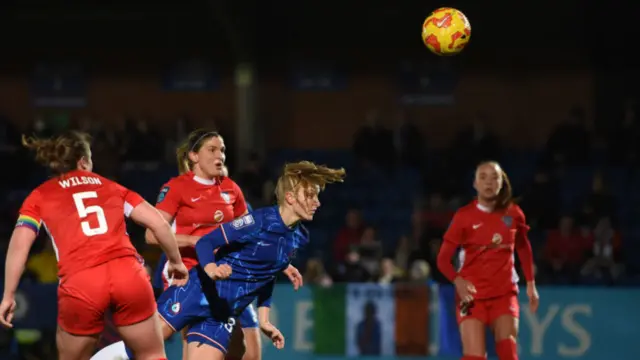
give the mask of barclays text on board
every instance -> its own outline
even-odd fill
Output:
[[[578,288],[541,288],[540,293],[542,302],[537,314],[531,314],[528,310],[526,296],[522,296],[521,329],[519,338],[521,359],[543,359],[547,360],[564,359],[587,359],[592,360],[615,359],[640,359],[640,348],[635,343],[640,337],[640,314],[634,309],[640,301],[640,289]],[[323,358],[314,354],[314,336],[313,299],[312,292],[308,287],[296,292],[287,285],[279,285],[275,292],[275,299],[273,307],[274,321],[287,338],[287,347],[279,352],[265,342],[265,358],[277,358],[286,360],[309,359],[319,360]],[[440,297],[433,295],[430,306],[431,338],[430,350],[434,359],[458,359],[450,344],[443,344],[444,332],[451,330],[441,328],[442,317],[446,315],[451,304],[444,304]],[[406,357],[382,356],[389,359],[409,359]],[[433,294],[443,290],[434,288]],[[446,345],[450,348],[446,352],[442,345]]]

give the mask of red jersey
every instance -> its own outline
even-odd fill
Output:
[[[61,278],[68,274],[96,266],[116,258],[127,256],[137,256],[137,252],[131,243],[126,230],[125,216],[129,216],[132,210],[144,201],[141,196],[112,181],[92,172],[77,170],[48,180],[31,192],[22,205],[16,227],[28,227],[38,232],[41,226],[46,230],[53,244],[58,260],[58,273]]]
[[[157,199],[156,208],[170,214],[174,219],[172,226],[176,234],[203,236],[223,223],[228,222],[244,214],[248,209],[242,192],[239,187],[234,181],[227,177],[218,178],[214,180],[205,179],[195,176],[191,171],[171,179],[163,186]],[[182,247],[181,252],[184,264],[190,269],[198,263],[194,247],[186,248]]]
[[[449,280],[453,280],[456,276],[460,276],[475,286],[477,291],[473,298],[484,299],[501,296],[511,292],[518,292],[517,283],[519,279],[515,269],[514,248],[518,253],[527,282],[533,280],[533,263],[531,247],[527,235],[529,228],[526,223],[524,214],[519,206],[514,204],[503,210],[491,211],[482,207],[476,200],[457,211],[449,227],[444,236],[444,240],[438,258],[438,268]],[[459,259],[459,268],[457,273],[450,261],[458,247],[460,248]]]

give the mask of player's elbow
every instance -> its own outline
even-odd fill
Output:
[[[447,269],[452,266],[451,263],[454,252],[451,250],[446,242],[443,243],[438,253],[437,258],[436,264],[438,269],[443,273]]]
[[[158,242],[153,232],[149,229],[148,228],[145,232],[145,240],[147,244],[153,245],[157,245],[158,243]]]

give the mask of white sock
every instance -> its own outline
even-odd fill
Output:
[[[127,355],[124,342],[123,341],[119,341],[103,348],[90,359],[93,360],[129,360],[129,357]]]

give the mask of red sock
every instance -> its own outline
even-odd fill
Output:
[[[512,339],[505,339],[496,343],[496,350],[499,360],[518,360],[517,349],[516,342]]]
[[[464,355],[461,360],[486,360],[486,357],[482,356],[474,356]]]

